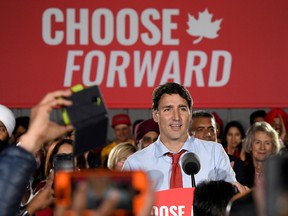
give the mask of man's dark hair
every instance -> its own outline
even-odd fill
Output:
[[[24,127],[27,131],[29,126],[30,121],[30,117],[26,116],[20,116],[22,117],[17,117],[15,120],[15,127],[13,133],[15,133],[16,129],[21,126]]]
[[[163,94],[167,94],[171,95],[174,94],[178,94],[184,99],[187,101],[189,109],[192,110],[193,101],[189,92],[185,87],[177,83],[171,82],[172,83],[168,83],[161,85],[154,89],[152,97],[152,109],[154,110],[158,110],[159,102]]]
[[[205,110],[197,110],[193,112],[192,115],[192,119],[199,118],[208,118],[215,119],[212,113],[209,112]]]
[[[250,125],[253,125],[254,121],[257,117],[260,117],[265,118],[266,116],[266,112],[263,110],[256,110],[258,111],[254,111],[254,112],[250,114]]]
[[[245,130],[242,124],[238,121],[234,120],[235,121],[231,121],[227,123],[224,129],[223,138],[222,144],[224,148],[226,148],[228,144],[227,143],[227,136],[228,132],[231,127],[234,127],[238,129],[241,135],[241,139],[243,140],[246,136]],[[238,150],[241,151],[242,147],[242,144],[239,144],[238,146]]]
[[[224,130],[224,137],[226,141],[226,135],[227,135],[230,128],[232,127],[236,127],[240,132],[242,139],[244,139],[246,135],[245,132],[243,125],[238,121],[231,121],[227,123]]]

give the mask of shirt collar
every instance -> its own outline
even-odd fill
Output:
[[[164,155],[168,152],[170,152],[166,146],[161,142],[160,137],[160,135],[155,143],[154,142],[155,148],[155,156],[158,158]],[[192,152],[192,142],[193,142],[195,138],[190,136],[188,136],[188,137],[181,149],[179,151],[183,150],[183,149],[189,152]]]

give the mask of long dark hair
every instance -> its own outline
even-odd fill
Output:
[[[51,145],[48,151],[46,156],[45,167],[45,176],[47,177],[49,174],[50,170],[53,166],[52,164],[53,158],[57,153],[58,152],[60,147],[64,144],[68,144],[72,146],[73,146],[73,140],[64,138],[56,141]],[[87,168],[86,163],[86,161],[84,155],[81,155],[76,157],[76,166],[78,169],[82,169]]]
[[[236,120],[232,121],[231,121],[226,124],[224,131],[223,137],[223,141],[222,143],[224,148],[228,147],[227,146],[227,141],[226,137],[230,128],[233,127],[235,127],[240,131],[241,137],[242,140],[244,139],[246,135],[245,136],[245,131],[243,125],[238,121],[234,121]],[[243,145],[239,145],[239,150],[241,150],[242,146]],[[241,140],[241,144],[242,142]]]

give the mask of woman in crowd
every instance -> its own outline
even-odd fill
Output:
[[[245,133],[244,129],[242,125],[239,121],[231,121],[225,126],[224,133],[224,137],[223,146],[228,155],[232,155],[242,160],[242,161],[246,161],[246,157],[244,149],[242,151],[242,141],[245,137]]]
[[[284,110],[279,108],[273,108],[275,109],[271,109],[267,114],[265,118],[265,121],[269,123],[277,132],[279,137],[281,147],[283,147],[285,143],[285,139],[287,135],[287,132],[286,132],[288,125],[288,116]]]
[[[55,155],[64,154],[72,154],[73,152],[73,141],[69,139],[61,139],[59,140],[54,142],[50,147],[47,153],[45,164],[45,176],[48,177],[50,171],[53,167],[53,157],[54,159]],[[75,168],[76,170],[81,169],[85,169],[86,167],[85,157],[83,156],[79,156],[75,158]]]
[[[137,151],[137,147],[133,145],[130,143],[121,143],[117,145],[116,145],[111,151],[108,157],[108,161],[107,165],[110,170],[116,170],[121,171],[124,164],[124,163],[128,157]]]
[[[68,167],[73,169],[74,166],[74,170],[84,169],[86,164],[84,155],[76,157],[75,160],[72,155],[73,153],[73,141],[70,139],[60,139],[58,140],[53,142],[48,150],[45,162],[45,176],[48,178],[51,169],[54,169],[54,173],[56,171],[54,161],[55,157],[59,156],[59,155],[63,156],[67,156],[67,158],[72,157],[72,160],[74,160],[74,165],[72,166],[68,165],[70,166]],[[37,212],[35,216],[46,216],[53,215],[53,208],[49,207]],[[45,180],[38,184],[35,190],[36,193],[38,191],[45,186],[47,181]]]
[[[250,154],[252,158],[252,162],[245,167],[245,172],[246,186],[252,187],[260,181],[263,174],[263,163],[270,155],[274,155],[278,153],[280,149],[280,144],[278,134],[272,127],[269,123],[265,122],[256,122],[248,129],[246,138],[244,142],[244,147],[246,152]]]

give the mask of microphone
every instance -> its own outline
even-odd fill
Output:
[[[192,175],[191,176],[192,187],[195,187],[195,179],[194,175],[198,173],[201,167],[199,159],[199,157],[195,154],[191,152],[187,153],[182,157],[181,162],[183,171],[188,175]]]

